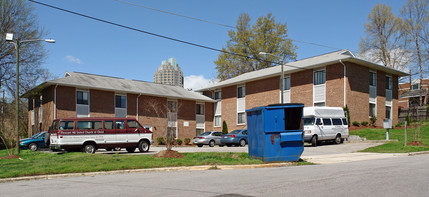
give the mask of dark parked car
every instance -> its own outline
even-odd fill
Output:
[[[222,133],[221,132],[213,131],[209,131],[193,138],[192,142],[199,147],[201,147],[204,145],[210,145],[208,146],[213,147],[216,145],[222,146],[224,145],[220,142],[222,135]]]
[[[49,148],[49,144],[48,146],[47,143],[49,139],[49,134],[46,130],[45,132],[40,132],[36,134],[29,138],[21,139],[19,143],[21,149],[29,149],[33,151],[37,151],[40,148]]]
[[[221,143],[226,145],[229,147],[233,145],[239,145],[243,147],[244,146],[248,143],[247,129],[241,129],[239,130],[235,130],[229,133],[222,136]]]

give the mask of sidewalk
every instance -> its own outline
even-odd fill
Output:
[[[324,155],[303,156],[302,159],[316,164],[329,164],[340,163],[351,162],[368,160],[381,159],[409,156],[411,154],[407,153],[366,153],[356,152],[354,153],[330,154]]]

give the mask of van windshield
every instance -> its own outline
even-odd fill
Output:
[[[304,126],[307,126],[314,125],[315,121],[315,118],[303,118],[303,122]]]

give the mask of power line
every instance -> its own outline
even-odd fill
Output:
[[[295,68],[301,70],[311,70],[313,69],[304,68],[296,66],[284,64],[282,63],[269,61],[267,60],[262,60],[256,57],[251,57],[244,55],[231,52],[214,48],[182,40],[150,32],[131,27],[123,25],[109,21],[94,17],[79,13],[65,9],[54,6],[36,1],[34,0],[28,0],[31,2],[44,6],[65,12],[87,18],[97,21],[120,27],[131,30],[139,32],[166,39],[173,41],[178,42],[189,45],[206,49],[223,53],[226,53],[234,56],[238,56],[249,59],[254,59],[254,60],[267,62],[276,65],[283,65],[289,67]],[[325,73],[328,74],[334,75],[338,75],[338,73],[328,73],[325,69]]]
[[[139,4],[136,4],[125,1],[119,0],[114,0],[121,3],[122,3],[131,5],[159,12],[172,15],[190,19],[192,20],[196,20],[202,22],[204,22],[216,25],[234,29],[238,29],[236,27],[229,25],[211,21],[206,20],[194,17],[192,17],[175,13],[157,9]],[[297,42],[313,45],[321,47],[323,47],[338,50],[343,50],[340,48],[334,47],[317,43],[300,40],[293,39],[291,38],[286,38],[292,41]]]

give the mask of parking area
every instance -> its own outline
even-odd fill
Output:
[[[341,144],[324,144],[321,146],[313,147],[310,145],[306,144],[304,148],[304,153],[303,151],[302,157],[310,156],[340,154],[351,153],[371,147],[380,145],[382,143],[345,143]],[[174,147],[173,150],[183,153],[192,152],[248,152],[248,147],[247,145],[244,147],[225,147],[227,146],[221,147],[217,146],[213,147],[206,146],[200,147],[194,146],[190,146]],[[123,149],[120,151],[106,151],[103,149],[97,150],[96,154],[117,154],[115,153],[124,154],[136,155],[145,154],[155,154],[161,151],[167,149],[163,146],[151,146],[149,152],[145,153],[140,153],[137,148],[136,153],[127,153],[125,149]]]

